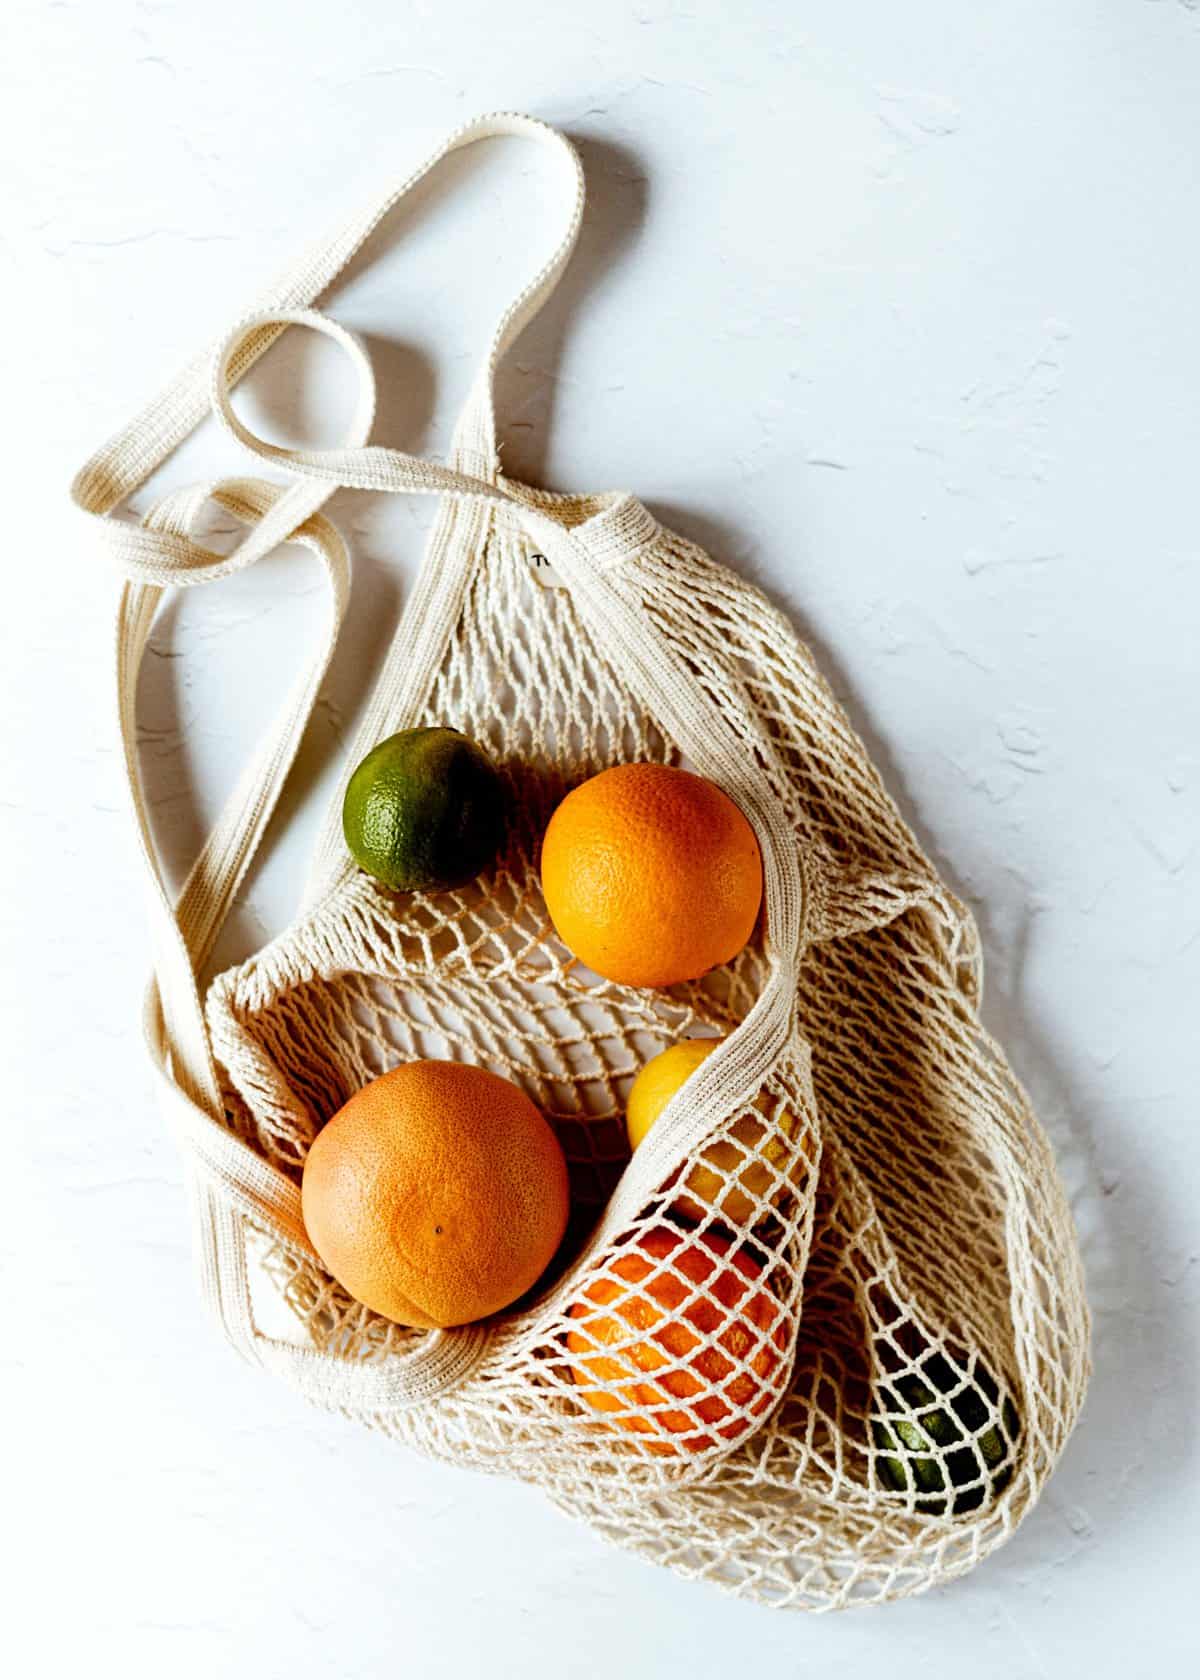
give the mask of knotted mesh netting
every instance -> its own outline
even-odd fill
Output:
[[[1087,1317],[1072,1223],[1045,1138],[1003,1056],[979,1023],[981,968],[976,926],[924,857],[806,649],[766,598],[628,502],[549,497],[508,482],[506,494],[587,542],[588,589],[557,573],[523,524],[495,511],[480,523],[453,624],[420,703],[399,721],[457,727],[484,746],[504,773],[511,817],[503,856],[469,888],[435,894],[393,895],[350,867],[338,867],[292,929],[211,986],[206,1012],[233,1130],[297,1183],[311,1139],[355,1090],[399,1062],[427,1056],[474,1062],[518,1083],[554,1125],[569,1163],[573,1216],[560,1256],[533,1296],[491,1322],[466,1376],[412,1406],[339,1408],[430,1455],[539,1484],[555,1503],[650,1560],[778,1605],[820,1609],[914,1593],[969,1568],[1010,1533],[1037,1496],[1072,1428],[1087,1377]],[[783,817],[804,904],[795,950],[777,951],[765,925],[735,961],[698,981],[657,992],[624,987],[583,971],[553,933],[538,885],[539,838],[558,799],[583,779],[619,762],[693,763],[605,626],[637,621],[702,718],[709,707],[765,798]],[[631,1080],[650,1056],[687,1035],[721,1036],[736,1057],[740,1029],[782,981],[785,1029],[750,1097],[689,1112],[688,1086],[669,1112],[656,1150],[630,1158],[623,1115]],[[288,1303],[300,1339],[350,1361],[385,1364],[415,1350],[430,1333],[399,1328],[350,1299],[313,1256],[244,1220],[255,1291]]]

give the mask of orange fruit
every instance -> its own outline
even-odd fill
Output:
[[[399,1066],[359,1090],[327,1123],[308,1152],[302,1182],[302,1213],[311,1242],[329,1271],[355,1299],[397,1323],[422,1328],[458,1326],[498,1312],[529,1289],[547,1267],[564,1233],[568,1212],[567,1168],[557,1138],[539,1111],[519,1087],[479,1067],[426,1059]]]
[[[687,1233],[666,1224],[652,1227],[587,1286],[569,1312],[579,1326],[568,1331],[567,1346],[574,1358],[570,1373],[582,1399],[597,1412],[613,1414],[611,1424],[632,1432],[658,1436],[649,1449],[663,1455],[702,1451],[751,1431],[774,1400],[773,1384],[789,1340],[781,1304],[767,1288],[757,1262],[715,1232]],[[660,1262],[669,1257],[670,1269],[657,1270]],[[678,1439],[662,1440],[663,1429]]]
[[[762,864],[757,840],[747,819],[729,797],[706,778],[673,767],[642,763],[616,766],[593,777],[570,792],[554,811],[542,843],[541,880],[547,908],[558,935],[577,958],[604,978],[638,987],[661,987],[696,978],[738,954],[753,932],[762,898]]]

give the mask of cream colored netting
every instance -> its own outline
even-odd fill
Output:
[[[283,320],[344,334],[299,306],[321,289],[312,275],[233,332],[216,356],[212,401],[241,444],[290,473],[290,492],[251,480],[218,492],[253,528],[249,558],[278,541],[284,503],[343,593],[341,545],[315,509],[337,483],[446,495],[430,555],[353,758],[390,730],[426,721],[454,725],[481,742],[505,771],[513,816],[504,856],[483,879],[453,894],[392,896],[346,865],[331,812],[305,911],[283,936],[209,987],[204,1021],[181,975],[200,967],[283,775],[318,667],[242,801],[210,845],[160,941],[149,1030],[194,1167],[205,1292],[237,1346],[326,1404],[436,1456],[538,1483],[557,1504],[649,1559],[774,1604],[817,1609],[914,1593],[969,1568],[1011,1532],[1038,1494],[1075,1421],[1087,1376],[1087,1315],[1072,1224],[1044,1137],[1002,1055],[977,1022],[981,966],[975,926],[916,845],[805,648],[760,594],[659,525],[630,497],[555,498],[504,480],[496,470],[490,368],[566,262],[579,211],[561,249],[504,321],[445,470],[365,445],[370,407],[346,449],[317,455],[271,451],[232,419],[227,389]],[[574,1214],[561,1257],[533,1300],[486,1326],[439,1334],[400,1330],[347,1298],[306,1245],[295,1188],[311,1138],[354,1089],[397,1062],[425,1055],[473,1060],[521,1084],[555,1125],[570,1163]],[[634,760],[686,761],[727,788],[756,826],[765,861],[766,925],[733,965],[666,993],[625,989],[580,971],[550,929],[537,882],[538,836],[565,789],[607,765]],[[163,570],[216,571],[187,535],[207,488],[164,504],[120,560],[139,581],[123,612],[123,694],[144,642]],[[629,1162],[622,1113],[632,1077],[650,1054],[695,1030],[728,1035]],[[473,124],[450,144],[502,131],[564,143],[524,118]],[[722,1187],[680,1220],[677,1203],[701,1168]],[[93,462],[79,498],[97,514],[113,503]]]

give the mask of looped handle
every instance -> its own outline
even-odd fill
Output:
[[[499,470],[493,398],[495,370],[502,356],[552,292],[573,251],[582,221],[585,185],[579,156],[566,137],[539,120],[508,111],[480,116],[457,129],[404,182],[356,216],[266,290],[250,313],[309,308],[333,283],[386,218],[448,154],[491,137],[515,136],[542,145],[558,160],[568,203],[564,231],[549,258],[501,315],[454,433],[450,462],[493,480]],[[89,460],[71,485],[74,500],[86,513],[107,514],[127,498],[209,414],[211,350],[205,349],[132,421]],[[230,367],[230,385],[236,385],[285,328],[275,323],[247,338]]]
[[[294,495],[305,485],[324,499],[341,487],[381,493],[435,494],[457,500],[494,504],[523,514],[524,509],[505,489],[487,479],[394,449],[367,444],[375,400],[374,376],[367,350],[359,337],[331,318],[313,309],[262,310],[238,323],[213,356],[210,390],[213,412],[232,439],[260,461],[283,468],[301,482]],[[254,434],[234,412],[231,400],[232,377],[245,346],[266,329],[299,325],[325,334],[347,351],[360,378],[360,394],[347,443],[335,449],[298,449],[270,443]]]
[[[313,515],[290,536],[319,557],[330,585],[330,611],[321,648],[281,709],[252,762],[243,773],[190,872],[177,903],[172,906],[151,833],[137,759],[135,711],[139,671],[163,588],[156,582],[130,581],[122,589],[118,614],[117,683],[120,727],[131,799],[149,884],[158,996],[175,1078],[212,1120],[223,1121],[223,1109],[197,988],[197,974],[204,966],[282,788],[330,658],[347,601],[349,586],[349,556],[333,525]],[[155,538],[172,540],[193,555],[209,556],[189,535],[203,505],[211,499],[257,533],[288,494],[260,480],[228,480],[190,487],[161,501],[147,516],[143,529]],[[192,576],[210,577],[223,571],[220,561],[200,560]]]
[[[552,290],[574,247],[582,217],[583,177],[578,157],[566,138],[534,119],[505,112],[480,118],[455,131],[414,174],[287,275],[212,351],[201,352],[137,418],[91,458],[75,478],[71,492],[125,578],[118,611],[117,676],[119,716],[131,801],[149,886],[155,974],[147,995],[146,1034],[170,1112],[195,1168],[202,1286],[231,1340],[255,1362],[282,1370],[312,1398],[343,1405],[350,1385],[356,1403],[372,1409],[418,1403],[459,1383],[482,1355],[485,1337],[478,1330],[431,1336],[406,1358],[375,1368],[264,1337],[254,1324],[239,1216],[248,1214],[292,1250],[310,1253],[294,1184],[228,1131],[197,981],[280,794],[333,651],[349,588],[349,559],[340,536],[318,511],[339,486],[435,493],[489,506],[509,502],[500,487],[493,404],[494,371],[501,356]],[[554,253],[501,316],[456,429],[448,468],[367,444],[374,411],[374,380],[360,340],[310,308],[392,210],[443,157],[467,144],[503,134],[546,144],[561,161],[570,199],[566,226]],[[331,610],[323,643],[243,774],[172,906],[154,845],[137,762],[135,712],[138,674],[162,590],[211,582],[240,570],[289,540],[307,546],[320,557],[330,582]],[[333,337],[354,359],[361,379],[359,402],[346,444],[334,451],[287,451],[255,437],[233,412],[229,392],[288,325],[309,326]],[[223,480],[178,491],[157,504],[138,526],[113,514],[207,415],[211,408],[238,443],[290,473],[287,488],[257,480]],[[201,508],[214,499],[250,529],[227,557],[208,549],[193,535]]]

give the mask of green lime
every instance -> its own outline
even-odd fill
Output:
[[[349,780],[343,806],[343,832],[350,852],[363,870],[393,890],[412,891],[446,888],[470,881],[492,862],[501,846],[504,830],[504,796],[501,778],[488,756],[470,738],[453,729],[435,726],[405,730],[384,740],[363,759]]]
[[[986,1370],[977,1367],[972,1383],[960,1388],[961,1378],[943,1354],[933,1354],[923,1361],[920,1372],[890,1379],[881,1389],[882,1413],[871,1420],[874,1445],[883,1451],[875,1461],[883,1483],[899,1492],[915,1491],[917,1510],[931,1514],[964,1513],[982,1505],[986,1497],[1000,1491],[1011,1478],[1019,1424],[1016,1408],[1007,1394],[1001,1404],[997,1384]]]

